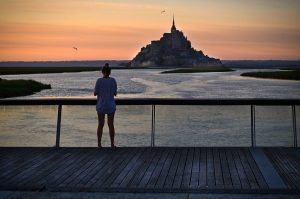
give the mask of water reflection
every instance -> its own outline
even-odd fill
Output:
[[[250,106],[156,106],[156,121],[155,146],[251,146],[250,111]],[[55,140],[57,111],[57,106],[0,106],[0,146],[55,146]],[[293,141],[291,111],[291,106],[256,106],[256,136],[257,146],[293,146]],[[96,131],[97,125],[97,118],[94,106],[62,106],[62,113],[61,140],[61,146],[76,147],[97,147]],[[117,106],[115,122],[116,132],[116,144],[119,146],[150,146],[151,128],[151,106],[123,106]],[[103,142],[103,146],[110,146],[109,137],[107,125],[104,127]],[[297,119],[300,115],[299,108],[300,107],[296,106]]]

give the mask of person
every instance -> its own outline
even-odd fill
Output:
[[[107,122],[108,124],[111,143],[111,147],[115,147],[114,138],[115,138],[114,119],[116,108],[114,96],[118,95],[117,94],[117,85],[116,80],[112,77],[110,77],[111,72],[111,68],[110,68],[108,63],[106,63],[102,68],[102,73],[103,77],[97,79],[94,90],[94,96],[97,96],[97,102],[96,109],[98,117],[98,126],[97,131],[98,143],[98,147],[102,147],[101,142],[104,124],[105,118],[106,113],[107,115]]]

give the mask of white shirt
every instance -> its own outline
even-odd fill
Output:
[[[111,77],[107,77],[109,78],[98,78],[97,82],[96,83],[94,91],[97,96],[97,103],[96,108],[97,112],[103,113],[106,114],[112,113],[116,111],[116,106],[115,102],[114,97],[117,93],[117,84],[115,79]]]

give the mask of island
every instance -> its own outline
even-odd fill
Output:
[[[47,84],[45,84],[32,80],[21,80],[23,79],[17,80],[11,80],[1,79],[0,77],[0,98],[4,98],[15,97],[31,95],[44,89],[51,89],[51,85]]]
[[[198,51],[191,46],[191,42],[187,38],[182,31],[177,30],[175,24],[174,15],[173,17],[173,22],[170,33],[164,33],[160,40],[153,41],[145,47],[142,47],[140,51],[127,65],[129,67],[181,67],[189,66],[190,67],[213,66],[219,66],[223,63],[218,59],[207,56],[209,55],[204,55],[203,51],[201,50]]]

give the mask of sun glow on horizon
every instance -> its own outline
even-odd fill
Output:
[[[117,59],[132,59],[140,49],[152,40],[157,40],[166,32],[170,32],[173,12],[175,13],[176,27],[184,32],[191,42],[193,47],[212,57],[223,59],[300,59],[300,2],[296,0],[279,0],[267,1],[255,0],[251,1],[243,0],[216,0],[212,2],[192,0],[183,2],[178,0],[155,1],[119,0],[114,1],[96,0],[59,0],[48,1],[30,0],[24,1],[20,0],[0,1],[0,61],[84,60]],[[73,50],[74,45],[79,50]]]

